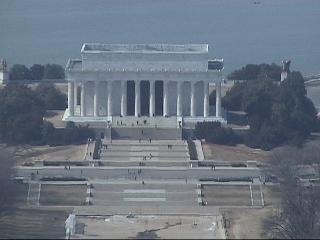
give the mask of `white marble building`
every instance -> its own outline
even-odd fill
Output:
[[[147,119],[156,123],[166,123],[172,127],[179,127],[183,124],[201,121],[225,121],[221,116],[221,72],[223,68],[223,60],[209,60],[208,44],[188,44],[184,45],[162,44],[83,44],[81,51],[81,59],[69,59],[66,68],[66,76],[68,83],[68,106],[63,117],[63,121],[84,122],[106,122],[113,124],[120,119],[124,122],[128,119],[134,120]],[[216,112],[210,115],[209,106],[209,83],[216,85]],[[129,100],[127,96],[129,81],[134,88],[134,98]],[[148,112],[141,113],[141,103],[142,94],[148,106]],[[154,91],[157,84],[161,87],[162,93]],[[128,111],[128,105],[133,106],[134,110],[130,115]],[[156,95],[161,94],[161,103]],[[147,88],[140,88],[143,82]],[[147,93],[142,91],[147,89]]]

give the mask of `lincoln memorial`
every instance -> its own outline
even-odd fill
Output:
[[[68,106],[62,120],[80,123],[108,122],[111,126],[122,124],[129,126],[134,122],[143,121],[175,128],[201,121],[216,121],[225,122],[221,112],[221,85],[223,65],[223,60],[209,59],[209,46],[205,44],[187,44],[183,45],[167,44],[86,44],[81,47],[81,59],[69,59],[66,68],[66,76],[68,83]],[[209,108],[209,85],[215,86],[216,96],[216,105],[213,110]]]

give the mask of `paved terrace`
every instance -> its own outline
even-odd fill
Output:
[[[147,206],[197,206],[197,199],[196,184],[169,183],[148,183],[142,184],[140,179],[134,183],[130,184],[121,183],[123,184],[109,184],[97,183],[93,184],[91,202],[93,205],[104,206],[138,206],[142,207]]]
[[[190,165],[190,159],[188,151],[188,147],[186,142],[179,140],[156,140],[151,141],[151,143],[147,140],[112,140],[112,142],[108,141],[102,142],[107,146],[102,148],[99,161],[101,161],[104,166],[122,167],[139,166],[149,166],[168,167],[170,166],[187,167]]]

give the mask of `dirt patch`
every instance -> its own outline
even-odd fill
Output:
[[[160,239],[154,231],[146,231],[142,232],[139,232],[135,238],[133,239]]]
[[[203,196],[202,200],[206,202],[211,206],[251,206],[251,197],[249,185],[204,185],[202,191]]]
[[[264,200],[265,206],[279,206],[281,203],[281,194],[280,189],[278,185],[269,186],[263,185],[262,189]]]
[[[65,237],[65,232],[64,223],[69,213],[71,213],[72,209],[55,210],[33,209],[13,208],[8,209],[0,215],[0,239],[49,239],[47,238],[55,239],[61,239]]]
[[[46,205],[67,206],[76,206],[83,205],[85,204],[86,194],[86,185],[60,185],[42,184],[41,187],[40,201],[40,205]]]
[[[220,209],[226,221],[226,229],[228,238],[233,239],[253,239],[270,238],[269,232],[265,225],[265,221],[270,218],[275,214],[275,210],[272,206],[260,209]]]
[[[79,161],[84,159],[85,152],[86,148],[86,144],[81,144],[77,145],[73,145],[59,146],[51,147],[47,145],[41,146],[30,146],[28,145],[20,146],[18,151],[16,152],[17,164],[21,164],[25,162],[31,162],[39,160],[53,161],[60,160],[75,160]]]
[[[230,161],[242,161],[246,162],[248,160],[254,160],[258,162],[264,161],[266,160],[269,153],[269,152],[257,149],[250,148],[242,144],[239,144],[235,146],[231,146],[221,145],[210,143],[202,143],[205,159],[211,160]]]
[[[101,239],[210,239],[212,238],[221,239],[225,238],[221,215],[213,216],[164,215],[135,215],[129,218],[127,216],[119,215],[113,215],[109,217],[77,217],[77,224],[81,223],[85,225],[85,229],[84,234],[77,234],[73,237],[77,239],[90,238]]]
[[[262,188],[265,203],[265,207],[260,209],[243,209],[245,208],[237,209],[230,209],[224,208],[220,210],[224,217],[226,221],[226,229],[228,238],[235,239],[250,239],[273,238],[272,234],[268,228],[266,222],[270,219],[276,214],[278,207],[281,203],[281,194],[279,186],[275,185],[269,186],[263,185]]]
[[[28,188],[28,184],[20,183],[13,183],[13,185],[11,186],[14,190],[16,192],[10,198],[11,207],[12,206],[17,207],[21,207],[26,205],[27,201]]]

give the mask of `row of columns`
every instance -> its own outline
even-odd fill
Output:
[[[68,106],[71,117],[74,115],[74,99],[77,99],[77,85],[72,81],[68,81]],[[121,81],[121,115],[126,117],[127,113],[127,90],[126,81]],[[135,84],[135,116],[137,117],[141,115],[140,81],[136,79]],[[163,80],[163,116],[169,116],[168,89],[168,82]],[[155,116],[155,81],[150,81],[150,96],[149,113],[150,117]],[[209,117],[209,83],[204,81],[204,102],[203,117]],[[99,116],[99,82],[95,80],[94,85],[94,101],[93,116]],[[216,82],[216,117],[221,117],[221,82]],[[182,112],[182,82],[177,82],[177,116],[181,117],[183,115]],[[191,117],[196,117],[196,110],[195,97],[196,99],[195,83],[191,83],[191,89],[190,112]],[[112,105],[113,107],[112,98],[112,86],[109,84],[107,84],[107,108],[108,110],[107,115],[112,117],[113,113]],[[85,86],[86,82],[82,82],[81,91],[81,101],[80,112],[82,117],[86,116],[86,106],[85,102],[86,88]]]

